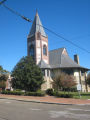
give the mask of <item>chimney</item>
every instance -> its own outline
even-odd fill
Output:
[[[79,57],[76,53],[76,55],[74,55],[74,60],[78,65],[79,63]]]

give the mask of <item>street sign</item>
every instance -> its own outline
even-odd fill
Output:
[[[80,91],[81,91],[81,84],[78,84],[77,86],[77,90]]]

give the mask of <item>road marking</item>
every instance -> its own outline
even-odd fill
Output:
[[[48,113],[50,116],[50,118],[54,118],[53,119],[62,117],[67,118],[78,120],[90,120],[90,115],[88,114],[81,114],[77,113],[79,114],[75,113],[71,113],[70,111],[49,111],[49,113]]]
[[[66,116],[67,113],[68,115],[68,111],[49,111],[50,117],[51,118],[58,118],[62,116]]]
[[[68,110],[75,111],[88,111],[89,113],[90,110],[80,109],[78,109],[74,108],[76,109],[71,108],[67,108]]]
[[[12,103],[8,101],[4,103],[11,104],[9,103]]]
[[[30,108],[30,110],[35,111],[39,111],[43,109],[34,108]]]
[[[67,108],[68,110],[77,111],[85,111],[82,109],[80,109],[76,108],[78,109],[74,108],[76,109],[71,108]]]
[[[90,112],[90,110],[85,110],[83,111]]]

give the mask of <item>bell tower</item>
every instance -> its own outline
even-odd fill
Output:
[[[37,65],[38,63],[39,65],[39,62],[43,61],[47,64],[49,64],[49,60],[48,47],[48,37],[47,37],[41,22],[37,11],[32,25],[32,26],[29,34],[27,40],[27,55],[32,57]]]

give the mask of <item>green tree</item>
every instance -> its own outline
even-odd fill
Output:
[[[8,74],[0,74],[0,81],[6,81],[8,78]]]
[[[90,84],[90,71],[87,76],[87,80],[86,81],[89,86]]]
[[[5,89],[6,87],[6,82],[8,78],[8,74],[9,72],[5,70],[4,70],[2,66],[0,66],[0,88]]]
[[[63,90],[67,89],[68,90],[74,86],[76,86],[76,83],[73,76],[72,76],[60,71],[59,71],[55,73],[54,76],[53,81],[53,85],[54,89],[59,90]]]
[[[0,87],[1,89],[5,89],[6,87],[6,82],[4,81],[0,81]]]
[[[44,82],[42,73],[40,68],[36,65],[35,64],[32,58],[28,56],[27,57],[23,57],[17,64],[14,68],[11,75],[12,75],[13,79],[12,80],[12,87],[16,89],[20,89],[28,91],[36,91],[41,88],[41,86]]]
[[[0,72],[4,70],[3,69],[1,65],[0,66]]]

